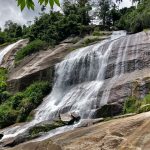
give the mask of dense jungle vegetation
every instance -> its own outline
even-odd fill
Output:
[[[73,36],[84,36],[85,34],[89,34],[94,31],[95,27],[99,28],[99,30],[108,30],[121,29],[126,30],[132,33],[139,32],[150,27],[150,9],[149,11],[150,4],[150,0],[145,0],[139,1],[137,7],[133,6],[128,8],[119,9],[118,4],[110,2],[109,0],[100,0],[94,1],[84,0],[78,0],[74,2],[68,0],[64,0],[64,2],[62,5],[62,12],[56,12],[52,10],[47,14],[45,11],[46,7],[43,5],[40,13],[40,17],[35,18],[34,23],[29,26],[24,25],[22,26],[18,24],[13,22],[10,20],[6,22],[4,30],[0,30],[0,45],[8,42],[12,42],[20,38],[30,38],[30,42],[34,40],[39,39],[48,43],[49,44],[54,46],[68,37]],[[92,22],[96,17],[101,22],[97,25],[93,25]]]

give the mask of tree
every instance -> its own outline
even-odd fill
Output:
[[[0,45],[4,43],[5,43],[6,39],[6,34],[5,33],[0,31]]]
[[[110,15],[113,26],[114,26],[116,22],[120,19],[121,15],[120,11],[115,3],[112,5],[112,7],[110,11]]]
[[[22,28],[22,27],[18,25],[16,28],[15,33],[15,37],[21,37],[23,35]]]
[[[105,29],[107,21],[107,20],[109,17],[110,4],[110,0],[98,0],[98,15],[100,19],[101,21],[102,19],[102,24],[104,27]]]
[[[15,23],[10,20],[8,20],[7,22],[6,20],[4,32],[6,33],[7,37],[7,38],[11,39],[12,38],[17,38],[22,36],[22,27],[16,23]]]
[[[81,23],[83,25],[88,25],[90,23],[90,19],[89,12],[92,8],[90,5],[88,0],[76,0],[74,3],[68,0],[64,0],[63,9],[64,14],[68,17],[72,15],[75,15],[78,19],[78,23]]]

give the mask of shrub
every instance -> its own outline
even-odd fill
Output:
[[[124,102],[123,113],[140,113],[150,111],[150,94],[148,94],[142,99],[138,99],[135,97],[130,97]]]
[[[46,48],[47,48],[47,46],[46,42],[40,40],[37,40],[30,42],[27,46],[23,48],[16,53],[15,60],[18,61],[29,55],[31,55],[33,53],[37,52]]]
[[[43,99],[50,91],[51,87],[48,82],[40,81],[42,82],[36,82],[31,85],[23,92],[16,93],[15,95],[11,96],[6,92],[2,92],[5,93],[8,97],[8,99],[1,105],[0,106],[0,128],[2,128],[13,124],[17,122],[21,122],[26,121],[28,117],[32,110],[36,108],[43,100]]]
[[[12,109],[16,109],[14,110],[20,109],[19,106],[21,102],[24,97],[24,94],[20,92],[20,93],[15,94],[12,98],[11,96],[10,102],[11,100],[11,105]]]
[[[150,94],[147,94],[144,98],[142,103],[143,105],[150,104]]]
[[[150,111],[150,104],[145,104],[147,105],[142,105],[138,111],[140,113]]]
[[[19,113],[17,120],[17,122],[21,122],[26,121],[26,120],[28,117],[31,111],[41,104],[41,101],[42,103],[44,97],[48,94],[50,90],[50,86],[48,82],[37,82],[35,83],[30,86],[23,92],[23,96],[19,104],[18,105],[18,109],[20,110]]]
[[[141,100],[137,100],[137,98],[135,97],[129,97],[125,102],[123,108],[123,113],[126,113],[124,114],[129,113],[133,113],[137,112],[137,111],[141,105]]]
[[[6,101],[11,97],[11,93],[8,92],[8,91],[4,91],[0,93],[0,104]]]
[[[101,40],[97,37],[88,37],[90,38],[85,38],[84,43],[85,47],[86,46],[90,44]]]
[[[0,68],[0,93],[6,90],[6,86],[7,86],[6,82],[7,78],[7,70],[3,68]]]
[[[6,103],[0,106],[0,128],[2,128],[6,127],[15,123],[17,116],[17,111],[16,111],[12,109],[11,108],[9,104],[7,103]]]
[[[29,135],[32,136],[38,135],[40,133],[47,132],[56,128],[61,127],[65,125],[65,123],[61,121],[55,121],[50,123],[44,124],[43,124],[35,126],[29,130]]]

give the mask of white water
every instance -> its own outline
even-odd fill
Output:
[[[6,47],[0,51],[0,66],[2,63],[3,59],[5,55],[17,45],[23,40],[20,40],[18,41],[17,42],[10,45]]]
[[[82,48],[71,53],[60,63],[56,65],[56,69],[55,82],[53,89],[51,93],[43,102],[37,109],[37,112],[33,121],[21,127],[19,126],[13,129],[4,131],[4,135],[3,139],[16,136],[21,133],[22,133],[30,127],[38,123],[48,120],[52,120],[58,116],[62,112],[76,112],[82,119],[87,118],[91,118],[95,110],[101,106],[107,103],[106,99],[99,100],[98,95],[100,90],[104,83],[105,73],[108,62],[109,57],[111,52],[116,45],[118,38],[126,35],[126,33],[122,31],[120,32],[114,32],[110,40],[106,40],[97,44],[83,48]],[[69,127],[63,127],[52,131],[45,137],[50,137],[57,134],[73,129],[76,125]]]

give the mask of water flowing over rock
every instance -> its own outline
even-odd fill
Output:
[[[64,60],[56,65],[55,70],[55,83],[52,92],[45,99],[42,104],[38,108],[34,120],[28,124],[22,127],[17,129],[4,132],[4,138],[14,136],[23,132],[31,126],[44,121],[48,120],[52,120],[58,117],[60,113],[76,113],[83,119],[89,119],[93,117],[98,109],[107,104],[116,102],[120,104],[126,97],[135,95],[141,97],[147,93],[149,85],[150,69],[147,68],[150,66],[149,47],[150,49],[150,34],[143,32],[137,34],[125,36],[125,32],[121,31],[122,32],[114,32],[111,40],[105,40],[99,43],[83,48],[77,50],[72,52],[66,56]],[[71,129],[70,127],[66,129],[64,127],[54,131],[54,135]],[[138,89],[134,90],[138,87]]]
[[[97,44],[84,48],[78,50],[73,52],[66,57],[64,61],[56,65],[56,78],[54,87],[52,92],[38,109],[37,113],[34,120],[39,121],[53,119],[66,107],[68,112],[74,112],[78,113],[81,118],[90,118],[93,116],[93,112],[102,105],[107,104],[107,102],[99,101],[98,95],[101,88],[104,82],[105,77],[105,73],[110,54],[113,49],[116,45],[118,41],[113,36],[113,40],[106,40]],[[118,32],[120,36],[124,36],[124,34],[120,34],[120,32]]]
[[[13,50],[13,56],[15,54],[18,49],[17,46],[21,44],[23,44],[23,45],[27,43],[29,41],[27,40],[20,40],[15,43],[11,44],[0,50],[0,65],[4,65],[2,66],[10,68],[11,63],[10,65],[9,61],[11,60],[7,60],[5,64],[3,61],[5,61],[4,58],[7,54]],[[20,48],[22,47],[20,46],[19,46]],[[6,64],[7,62],[7,66]]]

